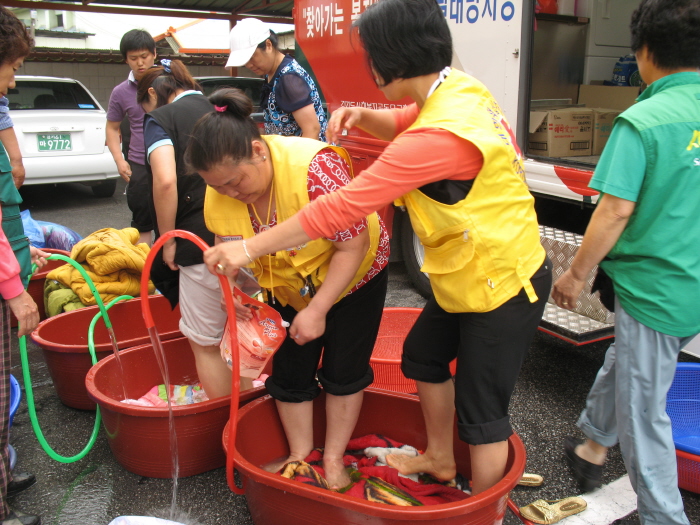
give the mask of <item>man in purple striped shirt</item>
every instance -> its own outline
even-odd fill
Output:
[[[150,245],[152,238],[153,222],[150,211],[150,192],[145,164],[145,156],[143,136],[143,123],[144,111],[136,101],[137,83],[148,69],[153,66],[156,55],[156,44],[151,35],[144,30],[134,29],[125,33],[120,42],[120,51],[131,70],[127,79],[113,89],[110,99],[107,114],[106,142],[118,168],[119,173],[128,184],[127,191],[127,203],[132,213],[131,226],[138,229],[141,234],[139,242],[145,242]],[[129,120],[131,137],[126,161],[121,148],[120,124],[126,116]]]

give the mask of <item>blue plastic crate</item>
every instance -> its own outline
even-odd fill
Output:
[[[674,442],[677,449],[696,455],[700,455],[700,363],[678,363],[673,383],[668,393],[666,410],[671,420]]]

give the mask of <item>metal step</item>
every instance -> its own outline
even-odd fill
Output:
[[[590,271],[583,292],[579,297],[573,311],[557,307],[550,295],[539,329],[544,332],[576,345],[581,345],[614,337],[614,314],[606,309],[600,301],[598,295],[590,292],[597,270],[597,266]],[[553,281],[557,280],[569,267],[574,258],[583,238],[581,235],[576,234],[540,225],[540,239],[553,265]]]
[[[547,303],[542,319],[539,326],[539,330],[578,346],[614,337],[614,323],[604,323],[572,311],[561,308],[551,303]]]

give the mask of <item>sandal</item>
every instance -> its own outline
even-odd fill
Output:
[[[573,437],[567,436],[564,443],[565,458],[572,472],[574,479],[580,484],[580,489],[584,492],[590,492],[602,486],[603,470],[603,466],[592,463],[585,460],[576,454],[576,448],[581,442]]]
[[[543,484],[544,479],[541,475],[532,473],[524,473],[517,485],[524,486],[537,487]]]
[[[521,516],[534,523],[545,525],[550,525],[558,522],[564,518],[580,512],[586,508],[587,504],[585,500],[579,497],[570,497],[558,500],[538,500],[526,506],[520,508]]]

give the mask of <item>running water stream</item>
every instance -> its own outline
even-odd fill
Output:
[[[119,367],[122,381],[121,382],[123,394],[123,399],[129,399],[127,395],[126,390],[124,378],[125,377],[120,355],[119,349],[115,333],[113,327],[109,326],[107,329],[111,342],[114,355]]]
[[[160,337],[155,326],[148,327],[148,332],[159,367],[166,386],[168,410],[170,440],[172,460],[173,489],[169,519],[174,521],[176,512],[177,493],[179,474],[179,464],[177,440],[177,435],[175,425],[175,420],[170,397],[169,392],[170,379],[164,351]]]

